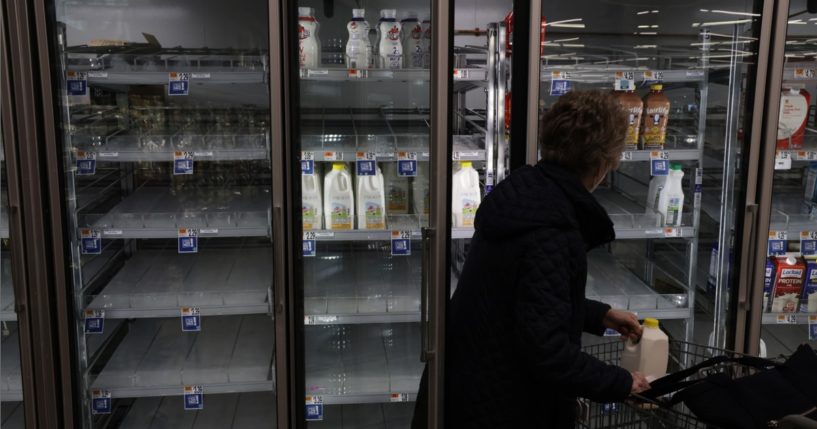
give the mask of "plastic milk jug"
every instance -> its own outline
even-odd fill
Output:
[[[417,168],[417,176],[412,179],[412,193],[413,213],[419,215],[428,215],[430,208],[429,169],[428,163],[418,163]]]
[[[353,187],[351,176],[345,164],[341,163],[333,163],[331,171],[327,173],[324,179],[324,209],[325,225],[326,229],[335,230],[351,230],[353,227],[353,222],[355,211]]]
[[[627,339],[622,353],[620,366],[625,369],[631,372],[640,372],[650,381],[663,377],[667,372],[669,350],[668,343],[668,337],[659,327],[659,320],[647,317],[644,321],[642,338],[637,343]]]
[[[346,67],[352,69],[365,69],[370,67],[371,61],[370,57],[371,53],[371,44],[369,38],[369,24],[364,20],[365,9],[352,9],[353,16],[351,21],[347,24],[347,28],[349,37],[346,46]]]
[[[452,200],[453,227],[473,227],[476,213],[479,206],[481,197],[479,183],[479,176],[477,172],[473,167],[471,161],[465,161],[460,163],[461,167],[453,176],[452,190],[453,202]]]
[[[684,199],[684,195],[682,187],[682,180],[684,175],[680,164],[670,164],[670,170],[666,180],[666,184],[659,193],[658,202],[658,212],[664,216],[666,226],[680,226],[681,224]]]
[[[402,45],[402,49],[404,57],[404,68],[423,68],[423,30],[415,12],[408,12],[406,18],[401,21]]]
[[[660,193],[666,185],[667,179],[668,176],[653,176],[651,180],[650,180],[645,208],[645,213],[650,213],[654,212],[658,210],[658,200]]]
[[[383,164],[383,172],[385,187],[387,213],[394,215],[403,215],[408,214],[409,204],[409,185],[408,178],[398,176],[397,163],[393,162],[387,162]]]
[[[299,15],[299,66],[302,68],[315,68],[320,66],[320,59],[321,55],[320,42],[318,36],[318,31],[319,25],[317,21],[314,17],[314,9],[307,7],[298,7]]]
[[[320,174],[316,171],[311,175],[302,175],[302,220],[303,230],[313,230],[322,229],[323,220],[322,199],[322,195],[320,181]]]
[[[376,168],[376,175],[370,176],[357,176],[357,209],[358,229],[386,229],[386,209],[384,179],[380,168]]]
[[[399,69],[403,67],[403,50],[401,40],[401,25],[396,19],[396,10],[392,9],[381,10],[381,16],[378,26],[378,58],[379,68],[390,69]]]

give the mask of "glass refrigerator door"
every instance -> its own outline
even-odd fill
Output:
[[[765,283],[754,287],[763,288],[762,312],[759,351],[770,356],[790,354],[801,344],[808,341],[817,341],[817,240],[817,194],[815,188],[817,173],[817,131],[815,131],[813,94],[817,93],[817,64],[815,60],[817,29],[814,25],[817,14],[808,12],[806,1],[792,1],[789,6],[789,18],[786,32],[783,77],[777,126],[777,135],[775,153],[770,222],[768,240],[758,240],[761,246],[767,244],[768,254]]]
[[[303,252],[302,256],[305,363],[305,418],[309,428],[389,427],[406,428],[410,425],[425,363],[421,360],[421,285],[427,251],[422,231],[429,226],[432,153],[431,8],[430,1],[334,1],[302,0],[298,2],[298,36],[299,90],[298,123],[302,210]],[[463,160],[484,158],[477,125],[453,141]],[[462,88],[476,88],[487,80],[485,68],[464,66],[456,72],[454,82]]]
[[[17,317],[15,306],[15,298],[12,280],[9,239],[8,200],[5,154],[1,130],[0,133],[0,320],[2,339],[0,347],[0,428],[21,428],[25,426],[24,416],[20,354]]]
[[[740,194],[739,154],[743,144],[741,129],[749,126],[743,111],[758,47],[757,38],[760,17],[751,1],[720,2],[708,9],[678,5],[670,1],[650,2],[649,6],[578,1],[567,3],[541,2],[544,33],[540,62],[540,105],[545,111],[569,91],[596,89],[613,93],[628,113],[627,143],[617,168],[593,194],[615,223],[616,241],[588,253],[587,297],[636,313],[639,318],[658,318],[674,339],[720,346],[726,346],[730,272],[729,263],[735,219],[733,207]],[[682,191],[671,193],[675,182]]]
[[[73,281],[72,290],[76,329],[79,395],[82,406],[83,427],[151,428],[156,427],[224,428],[273,427],[276,421],[274,330],[271,307],[272,267],[269,68],[267,2],[184,1],[167,3],[138,0],[111,2],[54,0],[53,32],[60,62],[53,78],[61,92],[66,226]]]

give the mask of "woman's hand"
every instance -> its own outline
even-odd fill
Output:
[[[611,309],[606,314],[603,320],[603,324],[605,328],[612,329],[620,333],[624,339],[628,338],[634,341],[638,341],[641,337],[642,333],[642,328],[635,314],[626,311]]]
[[[633,383],[631,389],[631,394],[637,394],[649,390],[651,387],[649,383],[645,377],[641,373],[637,372],[631,373]]]

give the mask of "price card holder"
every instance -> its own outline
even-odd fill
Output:
[[[646,85],[663,82],[664,78],[664,74],[663,71],[648,71],[643,71],[643,85]]]
[[[343,159],[343,152],[325,151],[323,155],[325,161],[342,161]]]
[[[102,389],[91,389],[91,414],[94,415],[111,414],[112,408],[112,401],[111,394],[109,391]]]
[[[303,231],[303,257],[316,257],[316,233],[313,231]]]
[[[466,69],[461,69],[458,68],[454,69],[453,74],[454,80],[463,80],[468,79],[469,75],[468,70]]]
[[[94,175],[96,170],[96,153],[91,152],[77,151],[76,166],[77,171],[76,174],[82,176]]]
[[[663,230],[664,237],[669,238],[673,238],[682,237],[682,231],[684,231],[680,228],[674,227],[665,227]]]
[[[812,256],[817,255],[817,231],[801,231],[800,236],[800,247],[802,256]]]
[[[305,396],[305,421],[322,421],[324,418],[324,408],[322,398],[323,397],[311,395],[313,396]]]
[[[635,90],[634,72],[615,72],[614,77],[614,90],[619,91],[630,91]]]
[[[769,231],[768,248],[768,254],[771,256],[776,256],[785,255],[787,248],[787,235],[786,231]]]
[[[485,195],[489,194],[493,189],[494,188],[495,180],[494,172],[492,171],[488,171],[486,172],[485,181]]]
[[[90,254],[97,255],[102,253],[102,235],[100,231],[87,228],[80,228],[80,246],[81,254]]]
[[[817,341],[817,315],[810,315],[808,318],[808,337],[810,341]]]
[[[376,163],[376,156],[375,152],[356,152],[356,174],[359,176],[375,176],[377,168]]]
[[[200,307],[181,307],[180,311],[181,317],[181,326],[183,332],[201,332],[201,322]]]
[[[195,410],[202,410],[204,405],[203,400],[203,388],[199,385],[194,386],[184,386],[183,392],[184,406],[184,411]]]
[[[391,256],[407,256],[411,255],[411,231],[398,231],[394,230],[396,231],[391,231]]]
[[[775,163],[774,170],[790,170],[792,167],[792,157],[790,151],[781,150],[776,152],[775,159]]]
[[[572,84],[566,72],[551,72],[551,77],[550,96],[561,96],[566,94],[572,90]]]
[[[405,393],[391,393],[390,396],[390,402],[409,402],[409,395]]]
[[[350,79],[362,79],[367,77],[368,76],[368,72],[367,70],[355,69],[348,69],[348,73],[347,74]]]
[[[694,197],[693,205],[696,209],[701,207],[702,197],[703,170],[702,168],[696,168],[695,171]]]
[[[87,72],[66,71],[66,83],[67,95],[72,96],[84,96],[88,94],[87,77]]]
[[[174,156],[174,175],[192,175],[194,170],[193,153],[189,152],[175,151]]]
[[[793,75],[795,79],[814,79],[817,75],[817,73],[815,73],[815,69],[807,68],[795,68],[794,71],[794,75]]]
[[[776,318],[777,325],[778,324],[795,324],[797,323],[797,319],[795,314],[778,314]]]
[[[105,314],[104,310],[86,309],[84,312],[84,334],[102,334],[104,331],[104,320]]]
[[[669,173],[669,154],[664,151],[651,151],[650,156],[650,172],[651,176],[667,176]]]
[[[189,95],[189,83],[190,75],[189,73],[175,72],[169,72],[168,89],[168,96],[185,96]]]
[[[633,157],[633,152],[631,151],[623,151],[620,158],[621,161],[632,161]]]
[[[198,230],[191,228],[178,228],[178,253],[182,254],[197,253],[198,251]]]
[[[302,152],[301,157],[301,169],[302,175],[310,176],[314,175],[315,169],[314,156],[314,152]]]
[[[403,177],[417,177],[417,152],[398,152],[398,176]]]

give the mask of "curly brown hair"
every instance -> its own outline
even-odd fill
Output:
[[[555,162],[571,170],[581,177],[594,174],[602,167],[613,167],[617,165],[624,147],[627,128],[627,118],[626,113],[612,93],[595,90],[593,91],[573,91],[563,96],[544,114],[540,124],[539,147],[542,159]]]

